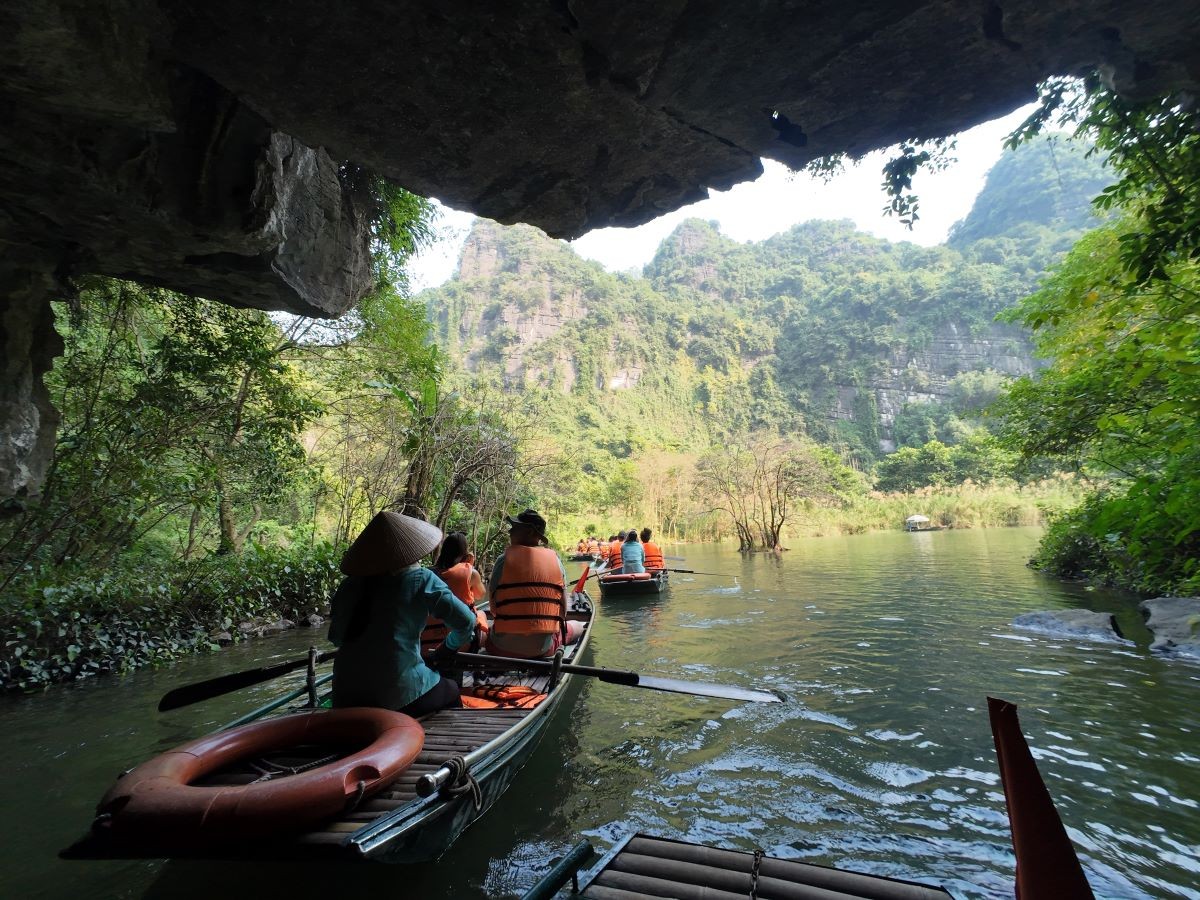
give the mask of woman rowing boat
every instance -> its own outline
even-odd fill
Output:
[[[426,665],[421,656],[421,635],[429,616],[443,621],[449,630],[442,644],[432,656],[440,669],[463,647],[470,645],[476,626],[476,614],[454,594],[440,577],[417,564],[442,540],[442,532],[430,523],[386,510],[375,516],[347,551],[340,566],[346,576],[333,598],[329,639],[339,650],[334,667],[332,699],[334,707],[384,707],[416,717],[441,709],[461,706],[459,685]]]

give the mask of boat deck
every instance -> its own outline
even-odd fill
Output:
[[[415,784],[422,776],[436,772],[455,756],[465,756],[504,734],[527,717],[537,713],[538,707],[527,709],[444,709],[419,719],[425,731],[423,748],[412,765],[384,791],[364,801],[352,811],[344,813],[339,818],[297,838],[300,845],[343,845],[346,838],[393,812],[420,800]],[[466,671],[463,678],[463,693],[468,693],[476,686],[501,687],[528,687],[539,693],[549,693],[551,686],[550,675],[524,672],[502,672],[474,673]],[[565,647],[564,662],[573,661],[583,641],[579,644]],[[571,619],[586,620],[583,615],[569,615]]]
[[[455,709],[440,711],[420,720],[425,730],[425,742],[422,750],[412,765],[386,790],[366,800],[353,811],[343,814],[340,818],[298,838],[301,844],[341,844],[348,833],[353,833],[382,816],[417,800],[416,783],[421,776],[437,771],[454,756],[463,756],[483,746],[531,714],[535,710],[486,710]],[[533,679],[525,679],[518,683],[527,684]]]
[[[867,897],[879,900],[945,900],[951,896],[944,888],[775,858],[759,854],[715,848],[638,833],[619,844],[591,872],[581,876],[584,881],[578,896],[592,900],[654,900],[671,897],[680,900],[745,900],[746,896],[769,900],[856,900]]]

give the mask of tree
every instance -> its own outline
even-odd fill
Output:
[[[1022,303],[1011,317],[1036,329],[1040,351],[1053,357],[1052,365],[1035,376],[1019,379],[999,406],[1007,442],[1025,456],[1050,455],[1100,477],[1100,498],[1086,503],[1048,538],[1051,544],[1077,552],[1077,543],[1063,541],[1061,532],[1074,530],[1091,546],[1095,577],[1146,590],[1192,590],[1200,587],[1200,373],[1200,262],[1182,259],[1165,269],[1163,277],[1137,282],[1138,272],[1128,270],[1126,235],[1146,227],[1142,218],[1130,218],[1082,239],[1043,289]],[[1053,554],[1043,553],[1043,561],[1054,570]]]
[[[839,502],[856,478],[855,474],[841,465],[832,452],[803,442],[756,438],[716,447],[700,458],[697,465],[696,489],[713,507],[726,513],[732,521],[739,541],[739,550],[770,549],[780,544],[785,526],[803,504],[827,504]]]

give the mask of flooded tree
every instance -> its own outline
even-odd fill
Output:
[[[732,523],[742,552],[780,547],[785,527],[805,505],[822,505],[840,502],[846,489],[857,476],[843,465],[832,452],[805,442],[762,438],[748,438],[716,447],[702,457],[697,464],[696,493],[706,497],[712,508],[727,513]]]

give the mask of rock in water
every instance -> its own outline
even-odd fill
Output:
[[[1080,609],[1070,609],[1055,611],[1028,613],[1017,616],[1011,624],[1015,628],[1033,631],[1064,639],[1120,643],[1132,643],[1123,637],[1112,614]]]
[[[1155,637],[1149,649],[1166,654],[1200,659],[1200,597],[1159,597],[1143,601],[1139,607]]]

